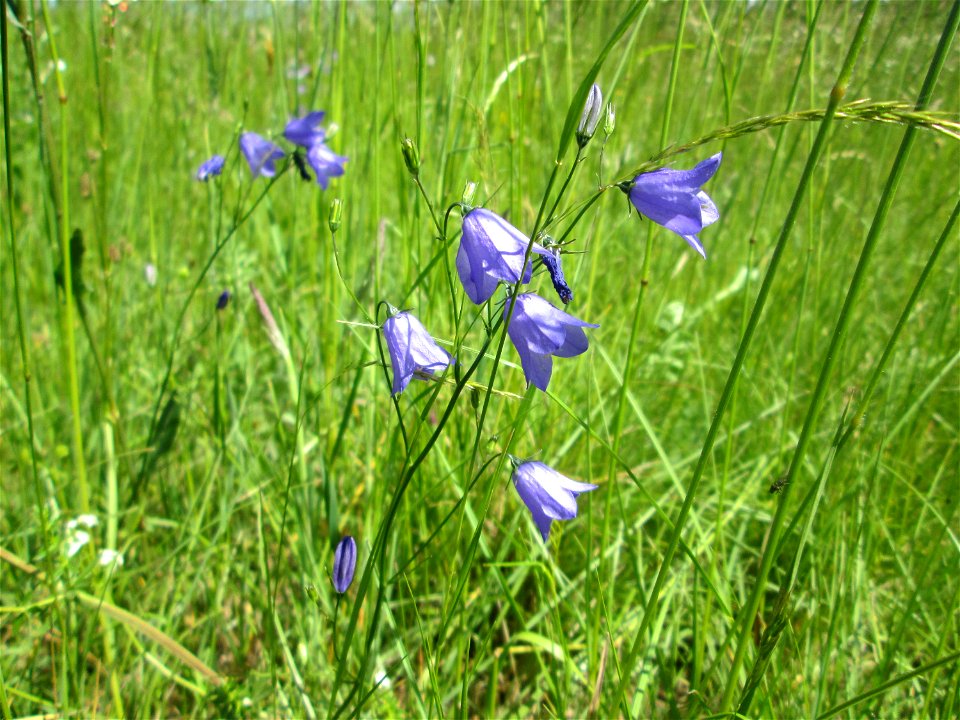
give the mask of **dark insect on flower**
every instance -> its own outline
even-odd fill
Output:
[[[293,153],[292,157],[295,165],[302,180],[309,182],[313,179],[307,168],[305,157],[298,150]]]
[[[788,483],[788,475],[784,474],[772,483],[769,488],[769,494],[779,494]]]
[[[573,297],[573,293],[566,281],[562,267],[560,255],[559,251],[548,250],[541,255],[541,261],[549,273],[554,287],[560,299],[565,305],[572,301]]]

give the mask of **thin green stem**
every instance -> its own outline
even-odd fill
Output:
[[[235,222],[216,246],[208,258],[189,291],[178,313],[162,382],[153,409],[148,435],[148,445],[152,440],[156,430],[160,407],[169,385],[177,350],[187,312],[203,281],[221,252],[254,212],[276,182],[286,173],[290,166],[288,164],[275,175],[245,213],[239,216],[239,206]],[[145,478],[144,476],[149,458],[149,452],[142,459],[140,470],[131,490],[131,503],[135,502]]]
[[[626,683],[632,682],[633,673],[643,640],[659,608],[659,597],[670,571],[670,567],[678,549],[681,535],[718,435],[733,390],[752,342],[781,261],[815,167],[823,151],[834,115],[844,95],[859,52],[866,38],[866,33],[877,7],[877,0],[871,0],[865,9],[833,90],[813,147],[807,161],[774,249],[767,272],[762,283],[752,312],[719,400],[670,538],[653,587],[646,603],[640,626],[622,666],[623,676],[618,693],[622,694]]]
[[[88,514],[90,510],[90,499],[83,439],[83,424],[81,418],[74,315],[77,313],[71,257],[69,198],[70,177],[68,160],[70,156],[68,139],[66,106],[67,97],[58,63],[59,59],[54,33],[48,33],[52,61],[58,89],[61,110],[59,123],[61,200],[60,240],[64,285],[64,301],[63,326],[68,382],[68,391],[71,410],[74,471],[80,511]],[[41,7],[45,25],[51,29],[47,0],[42,0]]]
[[[920,276],[901,314],[880,358],[872,372],[855,413],[845,430],[838,444],[843,447],[863,421],[868,407],[900,336],[935,264],[948,241],[955,238],[954,229],[960,214],[960,201],[958,201]]]
[[[787,510],[795,479],[818,420],[834,364],[847,331],[873,253],[892,203],[916,135],[915,127],[907,127],[902,141],[882,193],[828,347],[822,360],[820,373],[815,387],[786,478],[786,485],[780,497],[754,587],[742,613],[735,654],[724,693],[721,710],[730,710],[739,679],[739,672],[751,641],[750,635],[756,613],[764,594],[771,569],[780,549],[780,541],[786,524]],[[919,95],[916,106],[919,111],[925,108],[931,97],[952,40],[960,23],[960,0],[953,5]],[[872,2],[865,11],[860,27],[876,5]],[[749,708],[741,707],[741,713]]]

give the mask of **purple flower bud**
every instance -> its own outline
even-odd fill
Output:
[[[397,395],[403,391],[417,372],[429,374],[443,369],[456,361],[448,352],[439,347],[417,318],[408,312],[396,312],[383,323],[382,330],[390,355],[393,372],[392,394]]]
[[[572,301],[573,297],[573,293],[566,281],[563,271],[561,261],[561,256],[559,251],[547,251],[541,257],[542,262],[549,272],[554,287],[561,300],[565,305]]]
[[[595,82],[589,91],[577,130],[576,134],[579,145],[582,149],[593,136],[596,130],[603,105],[601,90]]]
[[[626,183],[621,187],[629,196],[630,201],[640,214],[683,237],[701,256],[706,257],[704,249],[697,235],[701,230],[719,219],[719,213],[711,198],[700,188],[717,172],[723,155],[718,153],[696,165],[694,169],[684,171],[664,168],[637,176],[632,183]]]
[[[225,290],[219,295],[216,307],[218,311],[224,310],[227,306],[231,297],[231,294],[229,290]]]
[[[519,495],[530,511],[544,541],[548,540],[551,525],[553,520],[567,520],[575,518],[578,510],[576,500],[579,494],[596,489],[597,485],[571,480],[543,463],[535,461],[519,462],[512,458],[515,468],[512,478]]]
[[[197,171],[195,176],[197,180],[205,182],[211,177],[219,176],[221,174],[225,164],[225,158],[220,155],[214,155],[203,163]]]
[[[348,535],[343,537],[336,547],[333,568],[333,584],[336,591],[342,595],[348,589],[354,577],[357,555],[357,550],[354,538]]]
[[[254,177],[262,176],[267,177],[273,177],[276,172],[275,161],[284,158],[284,152],[280,147],[257,134],[252,132],[245,132],[240,137],[239,144]]]
[[[596,328],[600,325],[587,323],[558,309],[536,294],[527,293],[516,296],[516,307],[509,322],[508,333],[521,359],[521,365],[528,383],[546,392],[552,373],[552,356],[569,358],[582,354],[588,349],[588,340],[582,327]],[[504,319],[508,316],[512,302],[509,298],[504,307]]]
[[[530,282],[533,267],[529,261],[524,269],[524,261],[530,241],[523,233],[501,217],[483,208],[476,208],[465,215],[462,224],[462,235],[456,261],[458,273],[467,295],[475,304],[481,304],[492,296],[500,282],[516,283],[523,269],[523,283]],[[535,243],[533,252],[541,255],[546,251]]]
[[[325,115],[324,111],[312,111],[302,118],[293,118],[287,124],[284,130],[284,137],[292,143],[303,146],[308,149],[317,143],[325,141],[325,131],[320,125]]]

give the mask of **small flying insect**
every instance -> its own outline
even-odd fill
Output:
[[[788,483],[788,474],[784,474],[777,479],[771,484],[769,488],[769,492],[771,495],[775,494],[779,494]]]
[[[307,168],[304,156],[297,149],[292,156],[297,169],[302,180],[307,181],[313,180]]]

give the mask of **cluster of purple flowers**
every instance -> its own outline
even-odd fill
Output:
[[[463,214],[461,239],[456,257],[456,269],[466,296],[477,306],[491,300],[502,282],[517,286],[531,282],[534,258],[546,269],[564,306],[572,301],[573,293],[564,276],[559,252],[532,241],[509,222],[486,208],[471,208]],[[585,328],[600,327],[562,311],[534,292],[507,295],[502,313],[509,337],[518,354],[527,383],[546,393],[552,374],[554,357],[569,358],[583,354],[589,348]],[[715,205],[701,187],[716,173],[722,159],[719,152],[687,171],[664,168],[639,175],[619,185],[640,214],[683,237],[703,258],[706,254],[697,234],[720,217]],[[409,312],[392,309],[382,326],[393,369],[393,395],[401,393],[415,376],[425,379],[456,362],[453,357],[436,343],[418,319]],[[513,481],[519,495],[528,508],[545,542],[553,520],[573,519],[577,514],[576,496],[598,486],[571,480],[543,463],[510,458],[514,466]],[[597,129],[603,100],[598,86],[591,88],[577,132],[577,141],[582,151]],[[609,135],[613,126],[613,107],[607,105],[605,131]]]
[[[330,179],[345,174],[344,165],[349,158],[334,153],[326,143],[326,132],[321,124],[325,115],[324,111],[313,111],[300,118],[294,117],[287,123],[283,134],[287,141],[297,146],[293,153],[293,158],[304,179],[313,179],[304,165],[309,165],[318,184],[325,190],[329,185]],[[239,138],[239,146],[254,178],[259,177],[274,177],[276,173],[276,162],[286,157],[285,151],[277,144],[254,132],[244,132]],[[221,155],[215,155],[203,163],[195,174],[196,180],[204,181],[222,174],[226,159]]]

